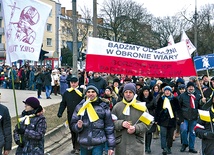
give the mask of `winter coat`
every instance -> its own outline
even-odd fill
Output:
[[[126,129],[123,127],[122,126],[123,121],[129,121],[134,125],[138,120],[143,113],[144,112],[134,109],[131,105],[130,108],[130,115],[125,115],[124,116],[123,111],[126,105],[121,101],[122,102],[118,102],[113,108],[112,113],[113,114],[117,116],[117,120],[114,121],[116,138],[116,142],[115,155],[145,155],[144,147],[145,137],[145,132],[149,130],[151,126],[148,126],[143,123],[139,121],[140,122],[136,124],[136,130],[134,134],[128,134]]]
[[[74,91],[69,92],[67,89],[66,92],[63,94],[61,104],[60,102],[60,106],[58,112],[58,116],[62,116],[63,113],[66,108],[67,108],[67,114],[68,122],[70,123],[73,113],[76,107],[83,99],[84,98],[80,96]],[[77,88],[82,92],[83,90],[81,88]]]
[[[51,86],[52,78],[51,79],[51,74],[48,70],[47,72],[45,72],[43,77],[44,79],[44,86]]]
[[[12,145],[12,141],[11,126],[11,119],[8,108],[5,106],[1,104],[0,105],[0,148],[4,150],[11,150]],[[1,155],[1,151],[0,153]]]
[[[194,127],[196,135],[196,136],[200,138],[201,140],[202,138],[202,151],[203,155],[214,155],[214,139],[207,139],[204,135],[204,133],[208,132],[212,132],[211,125],[211,123],[213,128],[214,124],[213,121],[211,122],[213,123],[209,122],[203,121],[199,118],[197,122],[198,123],[195,128]],[[208,110],[210,111],[210,115],[212,121],[213,119],[214,119],[214,112],[212,110]],[[198,124],[199,124],[204,127],[204,129],[200,128],[197,127]]]
[[[61,75],[60,78],[60,94],[63,95],[66,91],[67,87],[68,89],[67,79],[66,81],[67,75]]]
[[[71,127],[74,132],[78,133],[78,141],[81,146],[86,148],[95,146],[100,145],[106,142],[107,142],[108,148],[109,150],[113,150],[115,146],[114,123],[113,125],[113,123],[110,110],[108,105],[106,104],[108,103],[102,102],[99,97],[96,101],[91,103],[97,114],[99,118],[98,120],[94,122],[90,122],[89,119],[87,112],[85,112],[83,116],[77,116],[78,110],[82,107],[85,100],[84,100],[79,104],[77,105],[73,114],[71,123]],[[82,128],[78,128],[77,123],[81,118],[83,122],[83,126]]]
[[[195,109],[191,108],[190,105],[190,97],[188,92],[184,92],[183,94],[179,95],[179,101],[182,111],[182,112],[184,119],[191,121],[192,120],[197,120],[198,116],[198,109],[200,109],[200,105],[199,104],[201,97],[200,95],[195,92],[194,95],[196,98],[194,102],[195,104]]]
[[[92,84],[96,86],[96,87],[99,91],[99,94],[102,95],[103,94],[106,87],[107,87],[107,82],[101,77],[97,77],[99,78],[94,78],[89,80],[89,84],[88,85]]]
[[[169,110],[167,109],[163,109],[163,105],[165,97],[166,96],[162,95],[157,102],[157,107],[155,111],[155,122],[159,123],[158,124],[158,125],[166,127],[170,127],[174,128],[176,127],[176,123],[177,119],[176,121],[177,118],[179,122],[183,122],[184,121],[183,119],[182,112],[180,107],[179,102],[177,98],[173,96],[168,97],[170,101],[170,105],[171,105],[174,116],[174,118],[171,118],[169,114]]]
[[[17,150],[16,151],[16,155],[43,155],[44,153],[44,138],[46,131],[47,126],[45,117],[41,114],[30,118],[30,123],[29,125],[25,125],[24,121],[20,122],[20,128],[24,129],[25,131],[23,136],[22,134],[22,139],[24,146],[25,147],[18,146]],[[16,143],[20,140],[19,134],[17,132],[18,126],[17,128],[17,124],[14,131],[14,139]],[[34,109],[33,111],[25,112],[24,110],[22,113],[22,117],[27,116],[25,115],[30,115],[35,113]]]
[[[104,102],[105,102],[109,105],[110,109],[111,111],[113,107],[117,102],[113,94],[112,94],[109,96],[108,96],[104,94],[105,95],[101,98],[100,99]]]

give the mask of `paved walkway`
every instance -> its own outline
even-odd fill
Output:
[[[12,117],[16,116],[15,103],[13,90],[11,89],[6,89],[0,88],[1,97],[0,98],[0,103],[8,107],[8,108],[10,112],[11,117]],[[26,100],[29,97],[37,97],[37,91],[25,90],[15,90],[17,106],[18,110],[18,114],[22,114],[21,113],[24,108],[24,103],[22,101]],[[41,104],[43,107],[47,106],[61,102],[62,97],[59,95],[55,96],[53,93],[51,96],[52,99],[46,99],[46,97],[45,92],[42,92],[42,99],[39,99]]]

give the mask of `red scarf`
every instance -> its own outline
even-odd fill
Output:
[[[194,109],[195,109],[195,101],[193,101],[197,98],[192,94],[190,94],[190,107]]]

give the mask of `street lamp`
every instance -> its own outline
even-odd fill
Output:
[[[197,21],[198,17],[197,8],[197,0],[195,0],[195,14],[193,15],[194,21],[194,44],[196,49],[195,54],[195,56],[198,56],[197,45]]]

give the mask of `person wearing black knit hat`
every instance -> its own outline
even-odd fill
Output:
[[[205,104],[204,104],[202,108],[206,110],[210,108],[212,104],[211,100],[214,95],[214,77],[212,77],[210,81],[210,85],[208,87],[204,92],[203,95],[204,93],[204,98],[202,99]]]
[[[138,100],[142,102],[145,102],[150,115],[154,116],[155,115],[155,111],[156,105],[155,98],[152,93],[151,94],[150,87],[148,86],[144,86],[140,91],[138,96]],[[151,147],[152,137],[152,133],[156,131],[157,124],[153,124],[151,128],[146,132],[145,143],[145,152],[150,153],[151,153]]]
[[[44,154],[44,137],[46,132],[47,126],[46,120],[43,114],[43,109],[38,99],[34,97],[30,97],[23,101],[24,104],[25,102],[25,109],[22,113],[21,118],[18,120],[20,121],[19,128],[16,124],[14,131],[14,140],[18,147],[16,151],[16,154]],[[21,135],[22,139],[20,137]]]
[[[194,128],[197,122],[198,114],[198,110],[201,106],[201,98],[200,94],[195,91],[195,84],[192,82],[188,82],[187,85],[186,92],[185,92],[179,96],[179,101],[182,111],[184,119],[184,121],[180,126],[180,130],[182,142],[182,146],[180,150],[180,152],[184,152],[189,145],[189,152],[192,153],[197,153],[197,149],[196,151],[194,147],[195,141],[195,137]]]

